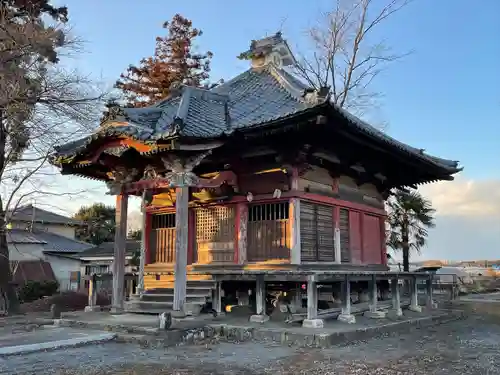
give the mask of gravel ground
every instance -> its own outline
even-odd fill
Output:
[[[150,375],[165,374],[191,374],[195,375],[214,374],[305,374],[309,375],[336,374],[351,375],[356,374],[385,375],[422,374],[485,375],[500,374],[500,325],[478,318],[469,319],[415,331],[408,334],[378,338],[323,350],[313,349],[298,349],[250,342],[241,344],[221,343],[161,350],[143,349],[133,345],[111,343],[0,359],[0,374],[61,374],[90,375],[107,374],[111,375],[142,374]]]

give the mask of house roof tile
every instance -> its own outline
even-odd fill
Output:
[[[101,244],[92,248],[86,250],[78,254],[80,259],[88,258],[103,257],[113,257],[114,253],[114,242],[105,242]],[[133,240],[126,240],[126,255],[131,257],[134,252],[139,250],[141,245],[141,241]]]
[[[77,220],[58,214],[36,207],[30,204],[31,205],[27,205],[19,207],[11,214],[10,219],[13,222],[32,222],[48,224],[78,225],[82,225],[81,221]]]
[[[52,233],[43,231],[35,230],[33,232],[20,229],[12,229],[7,232],[7,239],[8,243],[13,245],[20,244],[37,244],[41,246],[44,252],[61,253],[78,253],[93,247],[94,245],[62,236]]]

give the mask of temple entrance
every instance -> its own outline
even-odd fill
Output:
[[[154,263],[175,263],[175,240],[176,234],[175,225],[176,217],[175,213],[163,213],[161,214],[156,214],[152,216],[152,226],[150,234],[150,246],[152,251],[151,258]]]

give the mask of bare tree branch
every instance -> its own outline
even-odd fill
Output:
[[[89,78],[76,71],[65,69],[59,64],[61,57],[73,55],[80,51],[81,41],[71,35],[69,29],[59,22],[67,20],[67,8],[53,8],[47,1],[32,0],[23,6],[5,1],[0,2],[0,189],[0,300],[6,290],[12,289],[8,283],[10,279],[9,250],[7,246],[6,227],[11,215],[27,200],[37,197],[81,194],[81,191],[59,192],[57,188],[56,172],[48,162],[54,146],[86,134],[97,125],[103,103],[103,95]],[[49,14],[55,23],[50,25],[43,14]]]
[[[308,31],[309,38],[313,45],[313,50],[299,57],[298,61],[297,72],[308,84],[317,89],[330,86],[332,102],[342,108],[348,109],[356,115],[361,116],[376,105],[381,95],[373,86],[373,81],[390,63],[399,60],[409,53],[392,53],[383,41],[374,42],[371,37],[375,29],[383,24],[388,18],[408,5],[413,0],[388,0],[384,6],[378,9],[375,0],[335,0],[333,9],[322,14],[319,24]]]

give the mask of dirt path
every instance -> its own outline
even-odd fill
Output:
[[[155,375],[160,374],[301,374],[313,375],[332,374],[352,375],[356,374],[385,375],[421,374],[458,375],[487,375],[500,374],[500,325],[483,320],[472,318],[403,335],[378,338],[326,350],[304,349],[265,345],[253,342],[240,344],[222,343],[162,350],[141,349],[137,346],[113,343],[7,358],[0,361],[0,374],[75,374],[79,375],[106,374],[112,375],[139,374]]]

